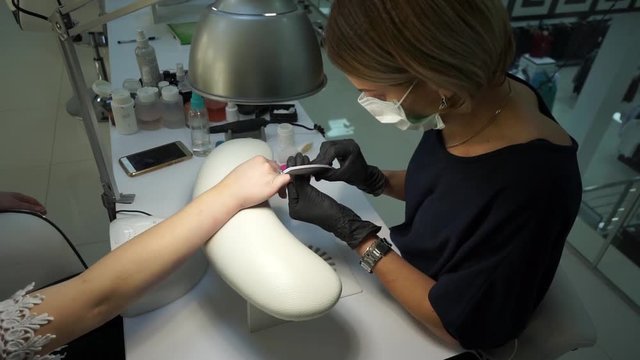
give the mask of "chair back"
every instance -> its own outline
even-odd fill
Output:
[[[555,359],[568,352],[580,348],[593,346],[597,338],[595,327],[579,296],[563,269],[560,265],[545,297],[533,315],[527,327],[518,338],[517,345],[513,341],[497,349],[484,352],[493,359],[530,360],[546,360]],[[515,348],[515,355],[511,357]]]
[[[12,210],[0,212],[0,300],[5,299],[32,282],[39,288],[84,271],[87,267],[85,263],[73,245],[61,230],[52,222],[39,214],[27,211]]]

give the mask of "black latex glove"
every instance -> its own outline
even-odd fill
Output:
[[[323,171],[314,175],[317,180],[339,181],[343,181],[356,187],[363,191],[373,195],[378,196],[383,193],[386,179],[384,174],[375,166],[368,165],[359,147],[355,141],[351,139],[327,141],[321,144],[320,150],[318,156],[311,163],[320,164],[331,165],[336,158],[340,165],[340,169]]]
[[[349,208],[339,203],[329,196],[321,192],[310,184],[310,176],[294,176],[292,181],[287,186],[289,209],[290,216],[294,219],[314,224],[333,234],[353,248],[354,248],[369,235],[378,233],[382,228],[372,223],[363,220]],[[288,157],[287,167],[310,164],[309,158],[299,153],[294,157]]]

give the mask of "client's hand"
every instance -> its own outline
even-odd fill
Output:
[[[15,192],[0,192],[0,210],[26,210],[36,212],[42,215],[46,215],[47,212],[45,207],[33,197],[21,193]]]
[[[235,201],[239,201],[240,208],[244,208],[256,205],[265,201],[278,192],[281,188],[285,187],[290,180],[290,176],[286,174],[281,174],[278,165],[273,161],[269,160],[262,156],[257,156],[239,165],[224,178],[216,187],[228,194]]]
[[[294,176],[292,182],[287,186],[290,216],[294,219],[314,224],[333,234],[354,249],[367,236],[378,232],[381,228],[370,222],[363,220],[349,208],[337,202],[332,198],[310,185],[310,176]],[[299,153],[294,157],[290,157],[287,161],[287,167],[310,164],[309,158]]]

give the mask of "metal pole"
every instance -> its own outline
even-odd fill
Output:
[[[635,190],[631,201],[629,206],[624,208],[625,209],[619,217],[619,221],[614,228],[608,235],[605,241],[593,261],[593,267],[597,267],[604,256],[609,247],[610,247],[613,240],[623,228],[629,218],[634,211],[640,199],[640,191]]]
[[[115,203],[125,203],[129,204],[133,202],[135,194],[122,194],[118,192],[115,180],[110,164],[110,159],[106,157],[100,145],[100,141],[96,130],[97,118],[92,100],[86,90],[86,84],[78,57],[71,37],[69,36],[63,20],[64,16],[58,12],[58,19],[53,22],[58,35],[58,39],[64,62],[70,81],[73,91],[79,100],[82,111],[82,118],[97,166],[103,191],[102,198],[103,204],[107,210],[109,218],[112,222],[116,217]]]

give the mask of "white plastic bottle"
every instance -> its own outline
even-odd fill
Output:
[[[129,91],[125,89],[117,89],[112,92],[112,101],[111,106],[115,123],[116,130],[119,134],[126,135],[136,133],[138,129],[134,108],[134,101]]]
[[[238,108],[236,104],[232,102],[227,102],[225,109],[226,121],[231,122],[238,121],[239,117]]]
[[[140,72],[143,86],[147,87],[156,86],[162,79],[158,64],[155,50],[149,43],[148,39],[143,30],[138,30],[137,35],[137,45],[135,51],[136,58]]]
[[[167,86],[161,89],[162,97],[162,106],[163,104],[162,121],[163,125],[167,128],[176,129],[185,127],[186,123],[183,103],[177,87],[173,86]]]
[[[156,130],[162,128],[161,118],[162,110],[159,102],[158,93],[158,89],[154,87],[143,87],[137,90],[137,96],[135,102],[135,112],[138,123],[138,128],[146,130]]]
[[[204,104],[204,99],[198,94],[194,92],[191,98],[191,107],[188,116],[189,125],[191,129],[192,151],[194,155],[203,157],[208,155],[212,150],[212,146],[210,138],[208,116],[206,108]]]
[[[280,164],[286,164],[288,157],[296,154],[298,150],[295,146],[293,126],[287,123],[283,123],[278,125],[277,132],[278,135],[277,140],[278,140],[276,150],[276,161]]]
[[[182,63],[177,63],[176,66],[176,80],[178,84],[178,88],[181,93],[183,93],[191,91],[192,89],[188,81],[184,67]]]

